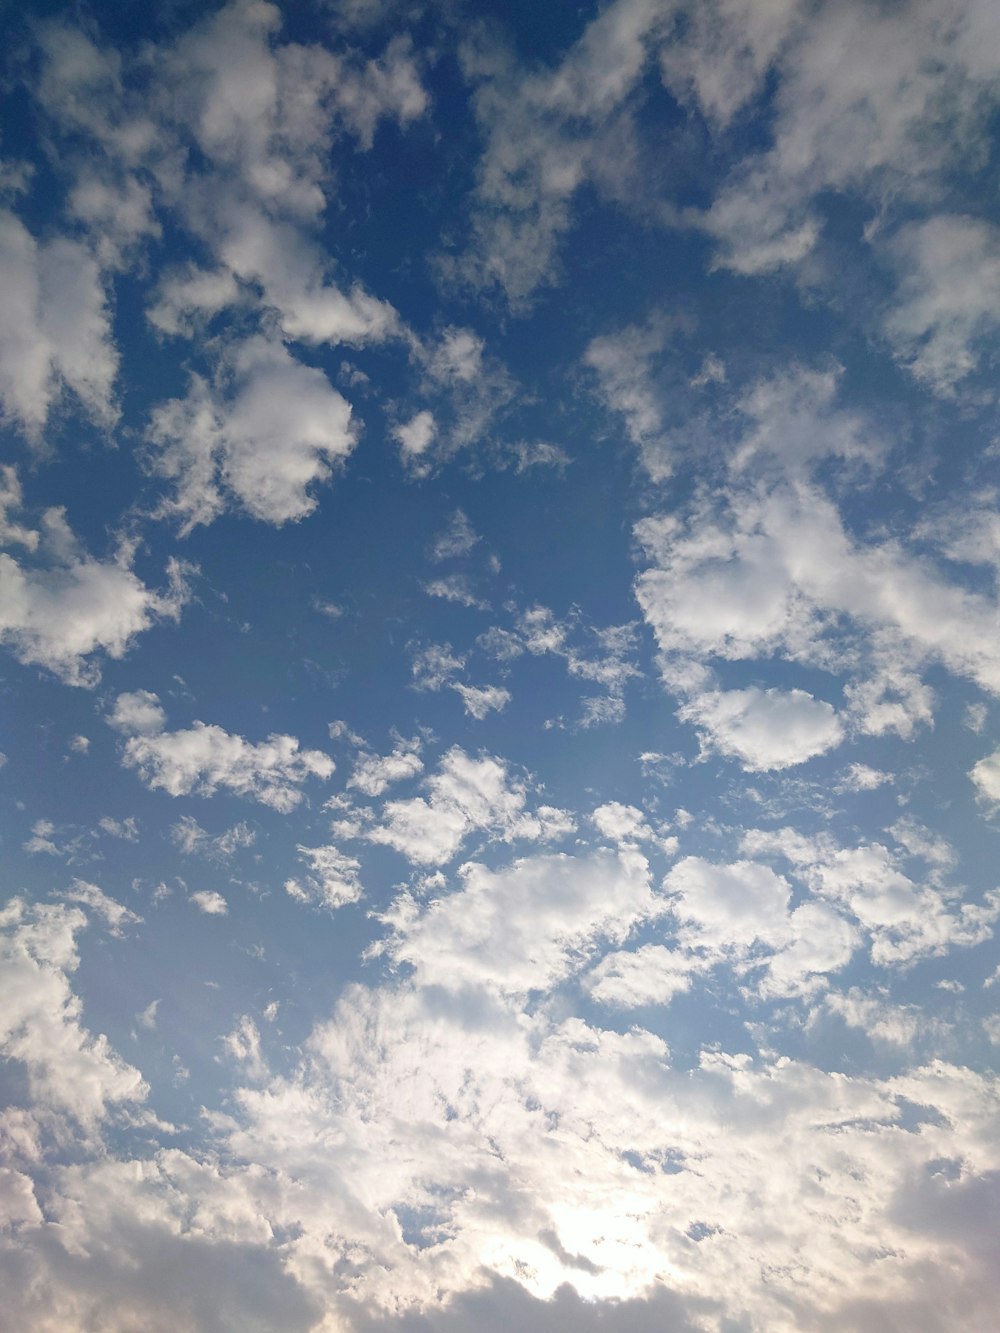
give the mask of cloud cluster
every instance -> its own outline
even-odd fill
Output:
[[[177,620],[189,596],[193,566],[171,558],[167,565],[168,587],[162,593],[146,586],[133,569],[134,547],[123,540],[113,558],[101,561],[88,553],[73,535],[61,507],[45,510],[39,531],[8,525],[6,540],[25,546],[28,553],[20,558],[6,552],[0,553],[0,637],[23,664],[41,666],[71,685],[94,687],[101,678],[100,656],[122,659],[139,635],[163,619]]]
[[[323,752],[301,748],[296,737],[276,733],[255,744],[216,725],[195,721],[190,728],[166,731],[165,717],[156,695],[141,691],[119,696],[108,722],[126,735],[122,751],[123,766],[137,769],[142,780],[151,790],[162,789],[173,797],[190,794],[209,797],[222,788],[287,814],[304,800],[302,785],[310,778],[328,779],[334,771],[334,762]]]

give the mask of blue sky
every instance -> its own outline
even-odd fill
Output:
[[[450,1333],[454,1330],[945,1331],[986,1327],[996,1303],[1000,1120],[996,841],[1000,815],[997,407],[1000,233],[995,197],[1000,19],[988,1],[624,0],[584,7],[346,0],[282,5],[236,0],[221,7],[33,4],[5,14],[0,157],[0,687],[5,898],[0,911],[0,1329]]]

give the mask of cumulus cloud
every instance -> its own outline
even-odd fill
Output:
[[[175,493],[161,503],[160,513],[178,518],[182,535],[216,517],[228,503],[234,503],[256,519],[277,525],[307,517],[318,505],[311,487],[328,479],[333,468],[343,463],[357,442],[349,404],[332,388],[322,372],[296,361],[283,346],[256,337],[230,350],[219,381],[213,388],[195,375],[188,397],[163,404],[154,412],[149,431],[152,470],[175,483]]]
[[[347,785],[353,787],[370,796],[379,796],[393,783],[417,776],[423,769],[419,740],[407,741],[400,739],[388,756],[365,753],[359,756]]]
[[[189,900],[204,914],[214,916],[227,915],[229,908],[226,900],[218,891],[208,890],[200,890],[189,895]]]
[[[70,390],[90,417],[103,427],[111,427],[119,414],[113,393],[119,358],[113,341],[107,297],[98,264],[81,242],[59,237],[40,245],[15,215],[0,210],[0,282],[5,293],[5,320],[0,336],[0,404],[4,416],[37,440],[64,387]]]
[[[635,923],[659,910],[651,892],[648,864],[635,849],[613,853],[601,850],[587,858],[553,855],[526,857],[498,873],[474,862],[461,866],[462,889],[422,906],[409,894],[398,899],[381,919],[393,927],[393,934],[381,949],[396,963],[408,963],[420,984],[459,990],[480,985],[509,995],[549,989],[574,970],[599,938],[620,942]]]
[[[100,655],[119,660],[127,653],[138,636],[160,620],[177,620],[190,595],[189,579],[195,567],[172,559],[167,564],[168,587],[162,593],[147,587],[132,569],[134,549],[124,541],[113,558],[100,561],[86,552],[72,534],[62,508],[50,508],[43,515],[39,542],[30,542],[28,558],[20,560],[7,553],[0,553],[0,635],[20,662],[44,667],[68,684],[92,688],[101,679]]]
[[[165,731],[165,718],[156,695],[141,691],[138,700],[135,694],[119,698],[111,717],[112,724],[127,735],[122,751],[123,766],[136,769],[149,789],[162,789],[172,796],[195,794],[208,798],[221,788],[287,813],[305,799],[300,787],[312,776],[327,780],[335,768],[332,760],[322,752],[301,748],[297,738],[276,733],[255,744],[216,725],[197,721],[188,729]],[[137,722],[144,730],[136,731]]]
[[[843,738],[843,729],[834,707],[802,690],[787,691],[751,687],[743,690],[715,691],[698,695],[679,710],[678,717],[698,727],[706,748],[737,757],[748,771],[778,770],[802,763],[838,745]]]
[[[986,803],[992,806],[1000,806],[1000,749],[976,762],[969,774],[980,798]]]
[[[391,846],[417,865],[445,864],[452,859],[468,835],[477,831],[503,841],[556,839],[573,830],[574,824],[568,812],[544,804],[528,809],[528,786],[523,780],[512,778],[503,759],[486,754],[476,759],[455,745],[443,757],[436,771],[423,781],[428,795],[385,802],[379,823],[364,834],[370,841]]]
[[[6,1059],[24,1062],[33,1098],[50,1111],[73,1119],[82,1133],[89,1134],[118,1106],[144,1101],[148,1090],[139,1072],[120,1058],[103,1035],[92,1035],[82,1023],[82,1003],[72,990],[70,979],[79,962],[76,938],[88,922],[81,907],[62,903],[29,905],[17,897],[0,910],[0,1013],[0,1049]],[[78,881],[74,900],[95,909],[115,926],[135,917],[92,885]]]
[[[776,655],[833,670],[857,671],[860,679],[845,691],[853,701],[857,725],[876,734],[890,728],[906,733],[915,720],[929,720],[931,693],[919,678],[918,669],[932,660],[994,692],[1000,690],[1000,661],[991,629],[996,613],[993,599],[945,579],[937,567],[891,540],[863,543],[848,532],[834,504],[814,487],[801,484],[762,491],[731,491],[720,509],[696,509],[686,526],[674,515],[640,521],[636,534],[656,563],[636,580],[636,595],[664,653],[668,677],[677,661],[677,677],[685,689],[704,689],[706,674],[699,662],[710,655],[731,661]]]

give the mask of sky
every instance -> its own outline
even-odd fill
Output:
[[[0,751],[0,1272],[2,1333],[652,1333],[951,1333],[990,1326],[1000,1297],[1000,873],[1000,506],[1000,150],[1000,10],[993,0],[617,0],[602,4],[401,0],[30,2],[0,15]]]

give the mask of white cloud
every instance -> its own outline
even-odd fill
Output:
[[[803,259],[821,233],[816,201],[823,191],[857,192],[876,208],[914,202],[924,205],[946,195],[948,175],[958,163],[977,163],[987,140],[989,108],[997,89],[995,65],[985,54],[995,40],[995,15],[987,0],[956,6],[935,0],[917,0],[885,10],[859,1],[831,6],[734,4],[730,0],[709,6],[701,21],[689,25],[677,56],[664,62],[668,83],[683,96],[693,93],[709,116],[723,122],[759,88],[770,64],[776,82],[770,146],[762,152],[739,161],[708,211],[704,224],[720,243],[718,262],[750,275]]]
[[[843,727],[833,707],[802,690],[788,691],[751,687],[743,690],[715,691],[697,695],[677,711],[681,719],[698,727],[706,748],[737,757],[748,771],[778,770],[802,763],[838,745],[843,738]]]
[[[381,949],[396,963],[409,963],[420,984],[461,990],[469,986],[483,986],[507,995],[550,989],[579,966],[600,938],[621,942],[634,924],[660,910],[651,893],[646,859],[633,849],[612,853],[602,849],[585,858],[554,855],[526,857],[497,872],[472,862],[461,867],[462,889],[422,906],[408,894],[397,900],[380,919],[393,926],[393,934]]]
[[[976,787],[978,796],[985,802],[993,806],[1000,806],[1000,749],[977,761],[968,775]]]
[[[308,847],[299,845],[297,849],[299,856],[310,868],[311,873],[305,876],[305,884],[293,879],[286,882],[285,887],[289,895],[302,901],[309,901],[333,909],[358,901],[362,896],[363,890],[360,878],[361,864],[356,858],[346,855],[333,845]]]
[[[665,329],[654,324],[646,328],[634,326],[615,334],[602,335],[589,343],[583,356],[584,364],[595,372],[598,382],[598,392],[605,405],[623,418],[628,439],[640,452],[647,471],[654,482],[663,481],[671,475],[673,468],[672,448],[664,430],[663,413],[660,394],[654,385],[653,362],[664,349]]]
[[[426,594],[467,607],[485,610],[490,610],[489,603],[478,597],[473,590],[473,584],[469,577],[460,573],[454,573],[428,581],[423,586]]]
[[[425,409],[415,414],[412,418],[395,426],[392,432],[399,444],[403,461],[422,473],[427,465],[421,461],[429,451],[437,435],[437,425],[433,413]]]
[[[166,715],[156,694],[145,690],[125,692],[117,696],[113,709],[107,718],[108,724],[118,731],[126,735],[153,735],[163,731],[166,721]]]
[[[423,769],[419,742],[399,740],[389,755],[361,754],[346,786],[355,788],[370,796],[379,796],[391,784],[418,775]]]
[[[460,682],[453,682],[448,686],[459,695],[463,702],[466,714],[482,721],[490,711],[502,711],[510,701],[511,695],[507,689],[499,686],[483,686],[479,687],[467,685]]]
[[[119,660],[129,651],[136,637],[161,619],[177,620],[190,595],[188,580],[195,567],[171,559],[167,564],[168,588],[161,593],[150,588],[132,571],[133,548],[124,542],[112,560],[99,561],[82,550],[69,528],[62,509],[50,509],[44,512],[39,553],[42,562],[20,563],[8,553],[0,553],[0,636],[23,664],[43,666],[68,684],[93,688],[101,678],[100,653]]]
[[[598,806],[589,817],[602,836],[613,842],[621,844],[629,844],[652,840],[655,836],[647,823],[643,814],[637,807],[613,800]]]
[[[416,864],[444,864],[452,859],[468,835],[477,830],[499,840],[546,840],[563,836],[575,827],[567,812],[543,804],[532,811],[527,808],[528,787],[524,781],[511,778],[504,760],[490,755],[474,758],[455,745],[443,757],[437,770],[422,783],[429,796],[385,802],[380,823],[364,832],[370,841],[391,846]]]
[[[189,900],[205,915],[228,915],[228,905],[224,897],[216,891],[208,890],[200,890],[189,895]]]
[[[450,682],[452,676],[464,668],[465,658],[454,654],[450,643],[429,644],[429,646],[413,652],[411,667],[413,679],[412,688],[419,690],[437,691]]]
[[[112,392],[119,359],[112,340],[108,302],[97,263],[81,243],[58,237],[40,246],[13,214],[0,210],[0,282],[5,294],[5,320],[0,336],[0,403],[5,417],[21,426],[33,438],[38,438],[63,387],[70,389],[93,420],[105,427],[113,425],[118,415]]]
[[[237,849],[252,846],[257,838],[254,831],[246,822],[239,822],[220,834],[213,836],[200,826],[192,816],[182,816],[180,820],[170,828],[171,839],[184,855],[197,854],[215,860],[224,861],[230,859]],[[154,730],[162,729],[163,718]]]
[[[743,836],[743,849],[753,855],[776,855],[786,858],[817,900],[853,917],[869,942],[871,962],[880,967],[908,967],[921,958],[942,956],[952,949],[972,947],[992,937],[994,924],[1000,914],[1000,891],[992,890],[983,895],[982,901],[962,901],[960,891],[939,884],[939,877],[932,872],[924,883],[913,881],[900,869],[896,859],[882,843],[865,843],[855,847],[838,847],[829,836],[812,839],[788,828],[771,832],[751,831]],[[932,846],[931,853],[940,855],[938,849]]]
[[[926,661],[936,661],[992,691],[1000,692],[1000,657],[992,630],[997,610],[992,599],[944,579],[936,567],[890,540],[862,543],[849,533],[834,505],[815,488],[800,484],[763,491],[730,492],[722,509],[697,509],[686,528],[674,515],[640,521],[635,531],[657,564],[637,578],[636,594],[664,652],[692,662],[709,655],[735,660],[775,655],[837,670],[866,667],[871,678],[854,687],[858,726],[877,732],[893,726],[904,734],[914,718],[928,720],[931,695],[914,672]],[[887,691],[899,695],[886,718],[883,706]],[[694,681],[705,681],[704,670],[694,668]],[[844,616],[855,622],[845,633]]]
[[[478,1326],[470,1296],[500,1274],[547,1301],[553,1329],[570,1285],[584,1300],[571,1307],[576,1328],[593,1301],[627,1301],[668,1285],[691,1324],[723,1320],[793,1333],[822,1312],[832,1328],[912,1322],[914,1284],[931,1286],[952,1307],[988,1318],[991,1256],[963,1242],[952,1220],[996,1168],[997,1091],[990,1079],[939,1061],[895,1079],[824,1072],[801,1061],[706,1050],[696,1066],[672,1069],[665,1043],[639,1027],[620,1034],[542,1010],[518,1015],[489,1000],[401,986],[347,989],[329,1020],[316,1026],[298,1069],[241,1092],[228,1146],[243,1160],[269,1163],[282,1185],[270,1213],[297,1219],[289,1250],[294,1270],[334,1301],[346,1282],[362,1308],[400,1322],[422,1316],[445,1329]],[[961,1180],[935,1176],[933,1162],[963,1160]],[[513,1326],[492,1285],[483,1294],[503,1326]],[[900,1098],[923,1110],[918,1127],[906,1127]],[[663,1312],[638,1305],[636,1315],[663,1327]],[[855,1318],[857,1301],[867,1302],[866,1325]],[[330,1133],[330,1107],[337,1106],[337,1133]]]
[[[173,399],[155,410],[148,435],[154,447],[150,463],[156,473],[176,483],[175,496],[162,502],[160,512],[178,517],[182,534],[216,517],[231,500],[255,518],[277,525],[304,518],[317,507],[311,487],[328,479],[332,468],[344,462],[357,441],[349,405],[331,386],[321,371],[298,362],[280,345],[255,337],[231,350],[224,363],[219,385],[213,390],[196,375],[187,399]]]
[[[948,395],[977,368],[983,355],[989,353],[989,339],[1000,321],[997,312],[1000,299],[1000,228],[970,217],[943,215],[904,226],[888,244],[888,252],[898,270],[899,284],[883,326],[895,353],[912,374],[938,393]]]
[[[634,182],[634,156],[627,102],[649,59],[651,37],[668,21],[668,11],[656,0],[616,0],[594,19],[558,65],[548,70],[535,64],[518,68],[511,51],[494,45],[486,32],[471,34],[462,53],[466,76],[475,86],[475,111],[487,140],[480,166],[470,251],[455,263],[441,262],[443,271],[482,287],[499,286],[514,309],[524,309],[539,286],[554,282],[558,271],[557,249],[561,238],[571,225],[571,205],[576,191],[589,182],[612,198],[620,198]]]
[[[6,1058],[24,1062],[33,1098],[53,1112],[71,1116],[86,1134],[119,1105],[144,1100],[148,1091],[139,1072],[119,1058],[103,1035],[93,1036],[82,1024],[82,1006],[68,979],[80,963],[75,939],[88,920],[79,907],[60,904],[30,906],[17,897],[0,910],[0,1050]],[[77,880],[76,898],[106,916],[113,926],[135,917],[92,886]]]
[[[616,951],[607,953],[582,981],[594,1001],[613,1008],[630,1009],[648,1005],[663,1006],[669,1004],[673,997],[690,989],[692,977],[704,968],[702,961],[681,950],[674,950],[658,944],[646,944],[634,951]]]
[[[297,738],[275,733],[256,745],[216,725],[195,721],[192,727],[171,732],[164,730],[162,710],[157,717],[158,698],[142,691],[139,710],[132,705],[137,695],[126,695],[123,716],[119,718],[117,705],[111,722],[127,733],[134,729],[134,713],[145,730],[128,736],[122,752],[123,765],[137,770],[149,789],[163,789],[173,797],[192,793],[209,798],[221,787],[286,813],[305,799],[300,786],[312,776],[327,780],[335,769],[332,759],[316,750],[301,749]]]

